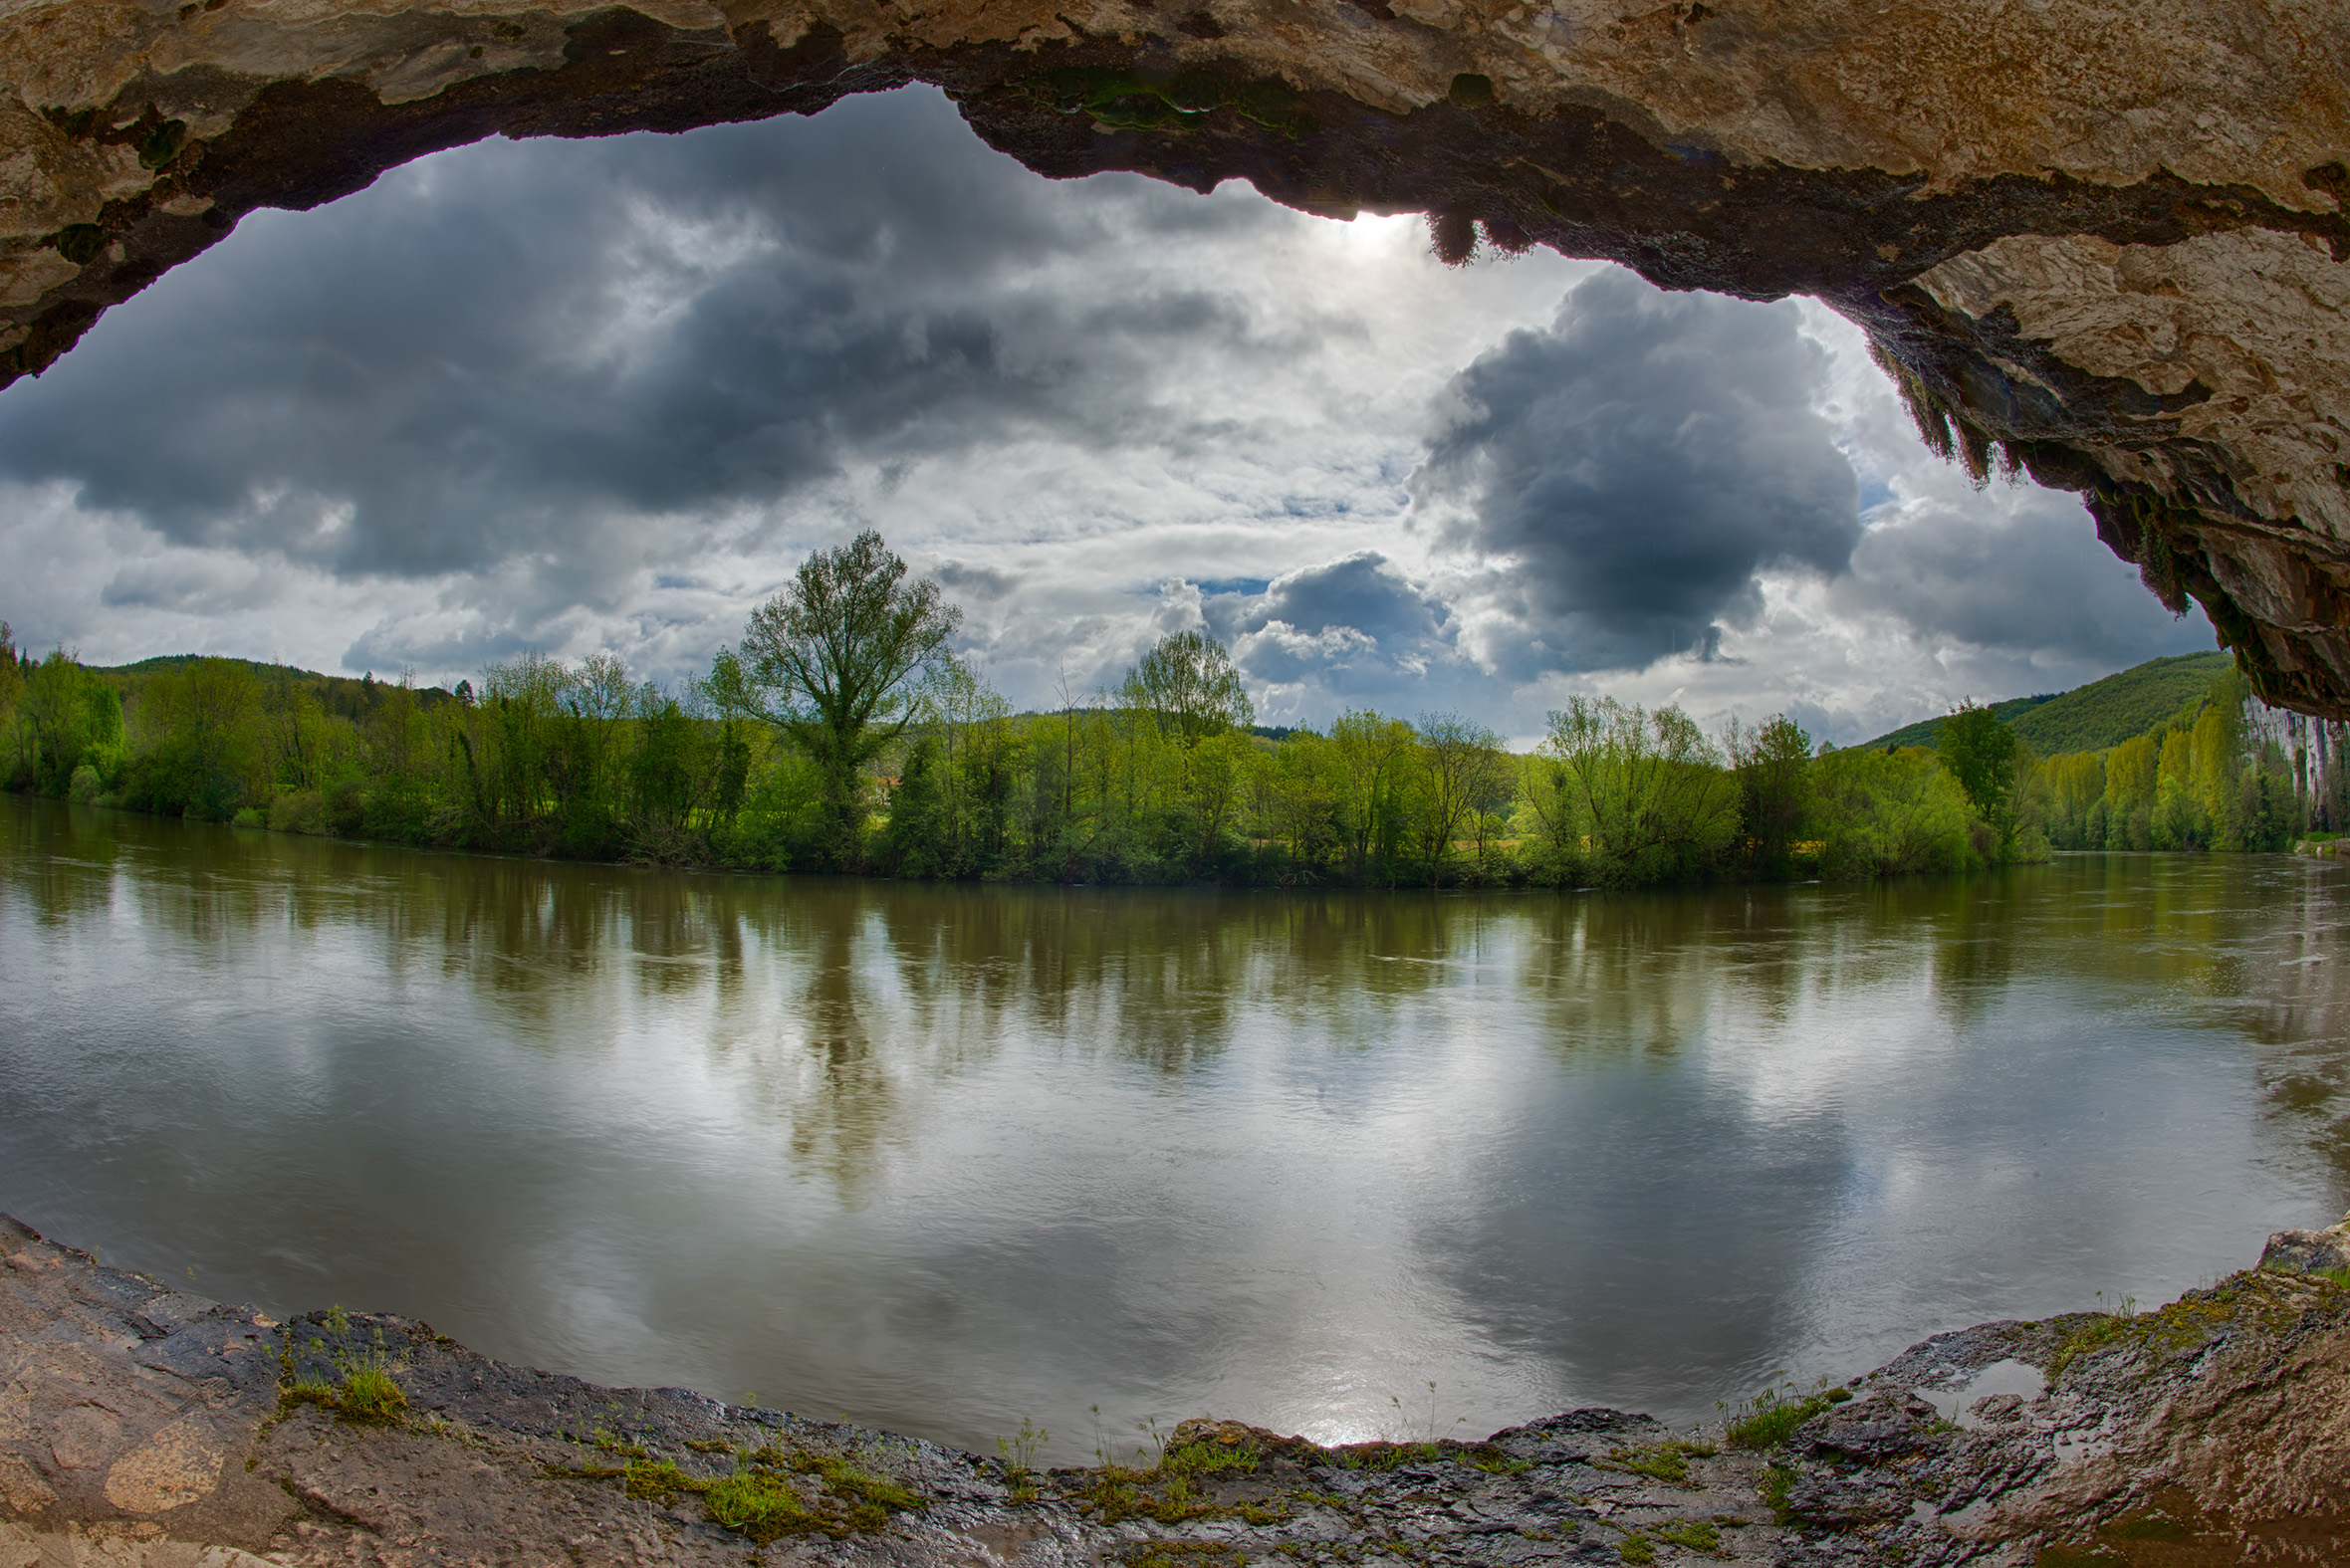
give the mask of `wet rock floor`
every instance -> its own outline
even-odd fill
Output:
[[[617,1390],[486,1359],[410,1320],[330,1310],[282,1323],[115,1268],[0,1219],[0,1568],[551,1568],[709,1563],[1166,1568],[1359,1564],[2036,1564],[2038,1568],[2198,1568],[2205,1563],[2350,1563],[2350,1290],[2320,1276],[2254,1270],[2151,1313],[1985,1325],[1929,1340],[1845,1388],[1789,1395],[1731,1427],[1673,1433],[1645,1416],[1573,1411],[1470,1443],[1322,1447],[1231,1422],[1190,1421],[1131,1463],[1043,1472],[886,1433],[720,1403],[688,1390]]]

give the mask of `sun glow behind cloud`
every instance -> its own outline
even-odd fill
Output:
[[[968,651],[1019,706],[1100,688],[1160,631],[1203,622],[1234,640],[1269,722],[1322,722],[1344,706],[1463,711],[1522,739],[1571,690],[1684,702],[1704,718],[1788,708],[1821,735],[1849,741],[1967,696],[2055,689],[2151,655],[2210,645],[2200,620],[2176,624],[2096,543],[2076,499],[1998,484],[1982,493],[1922,448],[1856,330],[1820,307],[1663,295],[1614,268],[1542,254],[1446,270],[1414,217],[1330,221],[1287,211],[1234,184],[1204,198],[1128,175],[1047,183],[975,141],[940,95],[912,89],[798,119],[602,141],[490,142],[425,159],[319,213],[268,213],[114,313],[59,366],[0,395],[0,536],[19,591],[1,609],[32,644],[65,643],[102,662],[194,649],[451,681],[521,650],[619,653],[636,672],[669,681],[696,669],[808,551],[872,525],[966,605]]]

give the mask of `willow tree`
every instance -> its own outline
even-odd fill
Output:
[[[1538,750],[1537,784],[1531,803],[1563,867],[1610,881],[1642,883],[1698,874],[1732,842],[1740,824],[1740,794],[1736,782],[1694,721],[1676,705],[1650,711],[1615,701],[1575,696],[1566,709],[1549,714],[1549,734]]]
[[[803,562],[791,584],[753,611],[741,642],[741,668],[763,714],[808,755],[820,774],[824,853],[836,864],[853,863],[864,816],[863,773],[867,765],[902,733],[916,711],[920,674],[949,653],[949,639],[960,623],[961,609],[944,602],[938,584],[928,579],[906,580],[907,565],[869,529],[843,547],[816,553]]]

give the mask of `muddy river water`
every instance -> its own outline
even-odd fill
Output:
[[[115,1261],[279,1310],[341,1304],[413,1314],[485,1352],[609,1383],[672,1385],[988,1448],[1030,1418],[1070,1460],[1146,1422],[1209,1412],[1325,1439],[1469,1434],[1587,1403],[1692,1421],[1776,1379],[1857,1373],[1936,1329],[2167,1295],[2250,1262],[2269,1229],[2330,1223],[2350,1198],[2350,868],[2278,856],[2080,856],[1976,879],[1642,894],[1260,892],[952,886],[698,874],[380,849],[0,798],[0,1209]]]

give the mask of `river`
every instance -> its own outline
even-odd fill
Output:
[[[2267,1230],[2330,1223],[2350,1200],[2350,867],[2275,856],[2085,855],[1974,879],[1618,894],[1296,893],[964,886],[687,873],[368,847],[0,797],[0,1209],[115,1261],[283,1312],[335,1304],[411,1314],[487,1353],[616,1384],[674,1385],[986,1449],[1030,1418],[1059,1460],[1206,1412],[1327,1440],[1470,1434],[1597,1403],[1689,1422],[1775,1380],[1856,1374],[1933,1330],[2169,1295],[2252,1261]]]

